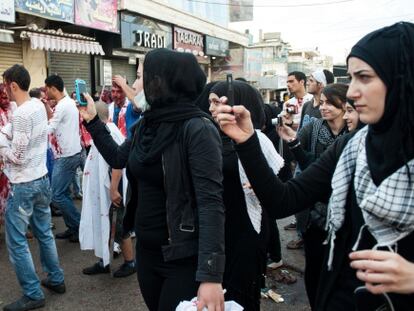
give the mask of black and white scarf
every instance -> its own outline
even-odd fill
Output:
[[[388,177],[377,187],[372,180],[368,166],[365,145],[368,126],[362,129],[349,141],[341,155],[335,170],[332,181],[332,187],[333,191],[328,206],[327,229],[329,234],[326,243],[330,243],[330,249],[328,263],[328,270],[332,270],[332,265],[336,233],[343,225],[345,218],[345,205],[352,178],[354,177],[354,187],[358,205],[361,209],[365,224],[361,229],[359,237],[353,249],[357,249],[362,231],[366,226],[377,242],[374,248],[381,247],[387,247],[391,249],[400,240],[414,231],[414,188],[412,182],[410,183],[407,167],[403,166]],[[411,177],[411,181],[414,181],[414,158],[407,163]]]

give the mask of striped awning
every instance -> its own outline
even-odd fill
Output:
[[[47,34],[28,31],[22,31],[20,35],[21,39],[30,39],[31,47],[32,49],[36,49],[48,51],[53,51],[70,53],[91,54],[101,55],[105,55],[101,45],[97,42],[92,39],[90,40],[85,40],[76,38],[72,38],[64,36],[52,35]]]

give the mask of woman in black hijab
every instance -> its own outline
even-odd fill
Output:
[[[268,220],[258,201],[253,204],[252,197],[253,192],[248,183],[243,177],[238,159],[231,140],[225,134],[221,133],[223,148],[223,199],[225,207],[226,219],[225,227],[226,261],[223,286],[227,291],[225,295],[226,300],[234,300],[247,310],[260,310],[260,290],[264,283],[263,277],[266,266],[266,252],[268,236]],[[271,142],[265,135],[260,133],[265,121],[262,98],[255,89],[246,83],[237,80],[233,82],[234,98],[234,104],[248,103],[248,108],[252,113],[254,128],[258,129],[261,139],[267,140],[267,146],[273,149],[273,153],[278,156]],[[202,110],[215,116],[216,103],[220,103],[219,98],[228,94],[228,86],[226,82],[215,82],[207,86],[196,103]],[[283,164],[282,158],[278,157],[278,166],[276,174]]]
[[[249,113],[243,106],[220,107],[216,113],[223,131],[237,142],[235,148],[257,195],[263,203],[272,202],[274,207],[268,211],[280,218],[292,214],[317,201],[329,201],[327,222],[328,238],[324,264],[316,295],[315,310],[412,310],[414,303],[414,185],[414,23],[402,22],[374,31],[363,38],[353,47],[347,61],[351,81],[347,95],[353,101],[362,121],[368,125],[339,139],[298,177],[284,184],[269,170],[249,120]]]
[[[138,278],[140,289],[148,308],[152,311],[161,310],[174,310],[180,302],[198,296],[198,306],[223,310],[224,299],[221,285],[225,259],[224,250],[224,209],[222,199],[221,143],[219,134],[209,115],[201,111],[194,103],[203,88],[206,78],[193,55],[164,49],[157,49],[147,53],[143,67],[144,90],[147,103],[139,103],[145,111],[134,131],[133,138],[118,146],[113,141],[95,115],[93,102],[88,95],[88,108],[80,111],[99,151],[112,168],[127,168],[130,197],[127,198],[127,211],[124,220],[124,232],[130,231],[134,225],[137,238],[136,249]]]

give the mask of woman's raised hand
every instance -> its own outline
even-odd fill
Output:
[[[221,105],[216,107],[216,119],[220,126],[223,132],[237,143],[242,143],[246,141],[254,134],[254,130],[249,111],[243,106],[235,106]]]
[[[79,106],[79,112],[83,120],[87,122],[91,121],[97,114],[94,101],[91,96],[87,93],[83,93],[84,96],[87,102],[87,106],[86,107],[82,106]]]

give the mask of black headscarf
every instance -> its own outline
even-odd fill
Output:
[[[184,121],[196,117],[211,117],[200,110],[194,103],[205,85],[206,78],[195,58],[192,54],[175,52],[167,49],[157,49],[148,53],[145,58],[143,66],[143,80],[145,97],[151,109],[145,112],[138,126],[135,148],[137,159],[142,163],[151,163],[159,160],[164,149],[174,141],[176,140],[180,132],[181,126]]]
[[[390,26],[377,30],[365,36],[353,47],[348,57],[356,57],[368,63],[376,72],[387,88],[384,113],[381,119],[375,124],[370,124],[366,140],[366,149],[369,168],[374,182],[377,186],[386,178],[414,157],[414,37],[414,23],[401,22]]]
[[[355,130],[358,130],[364,127],[367,124],[363,123],[358,117],[358,122],[357,126]],[[354,100],[350,99],[347,99],[346,103],[347,102],[355,111],[355,104]]]
[[[252,118],[256,128],[261,128],[264,124],[264,113],[261,102],[261,97],[258,91],[245,82],[235,80],[233,81],[234,99],[234,105],[244,105],[251,113]],[[201,110],[209,114],[210,114],[209,107],[209,95],[214,92],[218,97],[227,96],[227,82],[224,82],[212,82],[207,84],[196,103]],[[225,156],[235,152],[234,149],[232,140],[222,132],[220,130],[220,135],[222,140],[223,150],[223,156]]]
[[[205,85],[204,89],[203,90],[195,102],[196,106],[197,106],[203,111],[206,113],[210,114],[209,107],[210,105],[209,100],[209,96],[212,88],[218,83],[216,80]]]
[[[244,82],[235,80],[233,81],[234,99],[234,105],[243,105],[250,112],[253,125],[255,129],[262,129],[265,123],[265,116],[263,108],[263,101],[259,92],[255,88]],[[227,82],[219,82],[212,88],[210,93],[215,93],[218,97],[227,96],[228,88]]]

